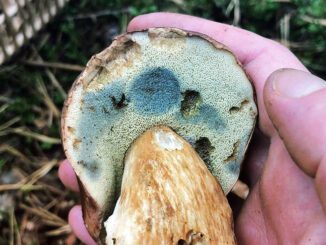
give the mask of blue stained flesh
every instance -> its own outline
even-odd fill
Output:
[[[158,67],[152,68],[144,72],[135,78],[129,91],[130,102],[132,101],[135,109],[138,113],[148,115],[162,114],[166,113],[175,106],[179,106],[181,98],[180,85],[178,80],[174,74],[169,70],[165,68]]]

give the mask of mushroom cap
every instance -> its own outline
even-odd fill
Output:
[[[252,85],[237,59],[225,46],[203,35],[172,28],[154,28],[139,32],[127,33],[120,36],[105,50],[91,58],[86,68],[74,83],[65,104],[62,117],[62,139],[65,152],[79,179],[82,191],[87,197],[84,201],[96,211],[108,214],[112,212],[120,191],[124,166],[123,162],[126,151],[134,140],[148,129],[158,125],[168,126],[191,144],[204,161],[211,172],[218,180],[225,194],[230,191],[238,178],[242,161],[255,124],[257,113]]]

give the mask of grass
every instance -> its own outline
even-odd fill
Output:
[[[78,243],[66,222],[68,211],[78,200],[77,195],[64,188],[57,178],[57,169],[59,161],[64,158],[60,142],[59,128],[60,113],[63,102],[72,83],[91,56],[108,46],[114,36],[126,30],[128,21],[136,15],[156,11],[168,11],[186,13],[240,26],[272,39],[277,40],[290,48],[312,72],[324,78],[326,77],[326,51],[326,33],[325,28],[326,2],[321,0],[267,0],[263,1],[215,0],[178,0],[162,1],[148,0],[139,1],[109,0],[83,1],[72,1],[54,21],[43,30],[36,38],[8,63],[0,67],[0,237],[0,244],[74,244]]]

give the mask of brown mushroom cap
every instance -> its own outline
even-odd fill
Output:
[[[219,181],[225,194],[230,191],[238,178],[242,161],[255,124],[257,112],[252,85],[236,58],[227,48],[205,36],[172,28],[155,28],[140,32],[128,33],[118,37],[111,46],[92,58],[84,71],[75,82],[66,101],[62,119],[62,138],[65,152],[77,174],[84,196],[84,212],[86,223],[101,222],[102,216],[112,213],[116,201],[120,193],[123,170],[123,161],[126,151],[134,140],[146,130],[158,125],[169,126],[192,145],[204,161],[211,172]],[[95,237],[99,227],[92,226],[90,231]]]

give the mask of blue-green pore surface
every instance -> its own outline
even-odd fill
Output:
[[[173,73],[173,72],[165,68],[157,67],[146,70],[133,80],[131,87],[128,92],[127,97],[132,103],[135,110],[139,113],[147,115],[151,115],[167,113],[171,108],[180,104],[180,100],[181,94],[179,81]]]
[[[176,45],[167,51],[160,46],[150,45],[145,33],[134,34],[136,40],[142,47],[140,61],[134,62],[132,66],[112,78],[112,72],[109,68],[102,70],[90,85],[86,89],[79,86],[75,92],[74,101],[69,106],[65,125],[74,129],[74,137],[70,136],[65,148],[69,148],[69,155],[77,174],[83,183],[87,183],[88,190],[100,206],[106,205],[110,211],[114,206],[116,199],[119,195],[123,171],[123,161],[125,153],[133,141],[142,133],[148,129],[158,125],[169,126],[192,145],[203,159],[214,176],[218,178],[225,192],[229,191],[238,175],[241,162],[255,121],[256,109],[253,97],[252,87],[245,74],[232,55],[227,51],[216,52],[216,48],[205,40],[195,37],[187,39],[188,44],[181,50]],[[155,57],[149,54],[155,51]],[[229,68],[233,74],[228,73]]]
[[[172,117],[175,125],[183,125],[191,130],[191,125],[205,125],[217,134],[226,127],[225,123],[215,108],[202,102],[197,111],[189,117],[183,114],[181,108],[181,103],[185,100],[184,95],[187,91],[181,91],[180,86],[180,82],[176,75],[171,71],[165,68],[159,67],[150,67],[144,71],[132,81],[129,89],[126,88],[126,83],[119,81],[114,81],[103,88],[101,92],[96,91],[85,94],[82,110],[82,115],[86,115],[79,120],[84,125],[79,125],[85,129],[83,139],[84,143],[81,146],[80,152],[88,152],[92,153],[97,151],[92,147],[98,147],[91,141],[86,140],[91,138],[95,131],[101,132],[107,125],[111,125],[111,133],[122,124],[117,123],[127,110],[128,106],[134,112],[140,115],[144,120],[164,114],[173,114],[168,117]],[[193,137],[186,137],[186,140],[191,143],[204,160],[210,170],[214,170],[210,156],[210,151],[214,149],[214,145],[210,148],[203,145],[196,147],[196,143],[202,139],[206,139],[206,143],[211,144],[210,139],[206,137]],[[93,178],[97,178],[100,170],[98,160],[92,159],[91,154],[87,161],[81,159],[78,163],[89,169],[88,174]],[[234,162],[227,164],[232,172],[238,172],[240,166]],[[106,120],[101,121],[95,120],[96,116],[94,117],[90,115],[99,113],[106,116]],[[164,120],[154,120],[154,125],[148,127],[164,124]],[[114,175],[117,180],[116,184],[122,173],[121,171],[117,171]],[[97,153],[97,159],[102,159],[101,154]],[[174,127],[174,130],[178,131],[178,127]],[[120,161],[117,158],[113,161]],[[117,198],[119,193],[115,193]]]

